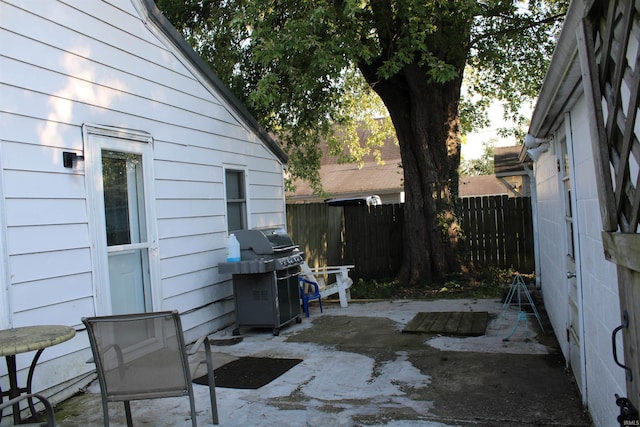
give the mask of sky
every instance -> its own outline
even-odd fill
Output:
[[[521,144],[512,138],[504,138],[498,137],[497,130],[507,124],[502,117],[502,106],[498,103],[494,103],[489,110],[489,115],[491,122],[490,126],[479,131],[467,135],[467,141],[463,144],[461,149],[462,155],[465,160],[476,159],[482,155],[484,150],[483,143],[496,138],[496,146],[510,146]],[[532,110],[529,107],[524,114],[530,118]]]
[[[467,135],[467,141],[462,146],[462,156],[465,160],[476,159],[483,155],[484,150],[483,143],[495,139],[496,141],[495,147],[506,147],[520,144],[520,141],[517,141],[512,138],[502,138],[498,136],[498,129],[505,126],[507,124],[502,117],[502,108],[499,103],[494,103],[489,109],[489,115],[491,122],[490,126],[479,131]],[[525,116],[531,116],[531,112],[527,112]]]

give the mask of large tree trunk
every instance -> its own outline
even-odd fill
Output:
[[[395,127],[399,143],[404,174],[405,204],[403,261],[399,276],[400,280],[410,283],[432,282],[459,268],[456,247],[459,229],[456,212],[458,192],[458,168],[460,160],[459,120],[458,107],[460,97],[461,77],[444,84],[428,83],[424,71],[417,66],[409,65],[400,73],[389,79],[375,82],[372,86],[382,99],[387,107]],[[375,78],[369,70],[363,69],[366,79]]]
[[[370,3],[381,47],[380,55],[377,59],[358,64],[363,76],[385,103],[395,127],[400,149],[404,174],[405,206],[403,260],[398,279],[413,284],[435,281],[460,267],[456,258],[459,229],[456,212],[458,193],[458,169],[460,160],[459,107],[462,78],[468,52],[473,8],[460,9],[458,2],[426,2],[427,7],[432,8],[434,31],[425,35],[424,44],[430,53],[457,72],[457,77],[439,84],[433,76],[442,76],[442,70],[431,69],[429,63],[416,54],[413,63],[405,65],[399,72],[387,78],[381,78],[380,71],[400,47],[397,37],[405,33],[404,20],[397,14],[392,0],[381,0]]]

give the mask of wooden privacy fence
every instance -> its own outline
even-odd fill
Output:
[[[323,203],[315,203],[313,204],[287,204],[287,230],[294,242],[299,245],[301,250],[305,252],[308,265],[313,268],[330,265],[343,265],[343,246],[344,239],[343,212],[342,208],[329,206]]]
[[[379,279],[393,277],[398,271],[401,265],[402,259],[404,211],[402,204],[375,206],[344,206],[345,242],[344,263],[355,265],[353,278]]]
[[[402,234],[404,209],[402,204],[375,206],[329,206],[320,203],[316,204],[287,204],[287,227],[292,238],[306,254],[307,262],[311,267],[331,265],[352,264],[356,266],[351,276],[355,279],[383,279],[395,276],[401,266],[403,242]],[[534,260],[532,222],[530,198],[509,198],[505,196],[461,198],[461,223],[465,238],[463,242],[463,252],[466,263],[482,266],[511,267],[522,273],[534,272]]]
[[[531,197],[510,198],[506,196],[485,196],[481,197],[466,197],[461,199],[461,223],[464,233],[465,261],[480,266],[484,265],[505,268],[513,268],[522,273],[531,273],[535,271],[533,226],[532,220]]]
[[[402,238],[403,210],[402,205],[360,206],[330,206],[320,203],[315,204],[287,204],[287,229],[292,239],[306,254],[307,263],[312,267],[332,265],[356,265],[350,276],[355,279],[359,278],[376,279],[393,277],[399,269],[402,257]]]

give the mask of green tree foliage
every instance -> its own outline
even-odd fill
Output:
[[[358,103],[375,92],[385,105],[395,129],[401,152],[406,196],[405,217],[405,245],[400,279],[412,282],[426,281],[443,276],[457,268],[456,248],[458,228],[455,216],[460,148],[460,134],[486,121],[487,97],[505,101],[507,114],[517,122],[520,103],[538,93],[554,44],[554,35],[560,27],[568,0],[336,0],[158,0],[158,6],[268,131],[274,132],[290,154],[290,171],[297,177],[317,181],[321,153],[317,143],[325,138],[335,147],[354,139],[345,132],[336,135],[335,125],[354,131],[358,113],[369,108]],[[468,83],[468,96],[461,102],[463,75]],[[357,158],[357,149],[349,153]]]
[[[469,176],[492,175],[494,172],[494,154],[495,140],[490,140],[483,143],[483,153],[479,158],[466,160],[462,159],[460,167],[460,175],[465,176]]]

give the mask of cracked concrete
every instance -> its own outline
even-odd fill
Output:
[[[378,426],[401,427],[425,426],[434,427],[459,426],[591,426],[590,421],[582,407],[581,400],[552,334],[541,332],[534,317],[518,328],[508,342],[502,341],[516,325],[517,313],[512,309],[504,311],[499,300],[463,300],[407,301],[352,302],[347,309],[327,303],[323,314],[313,304],[310,318],[283,328],[278,336],[273,336],[270,330],[243,330],[243,340],[232,345],[213,347],[214,357],[219,365],[243,356],[302,358],[302,362],[269,384],[257,390],[216,388],[221,426]],[[485,336],[465,338],[401,333],[404,326],[420,311],[488,311],[492,317]],[[172,399],[132,402],[133,419],[136,425],[167,426],[191,426],[187,399]],[[102,411],[98,387],[95,383],[87,391],[58,406],[56,411],[58,426],[102,426]],[[210,425],[211,419],[206,386],[194,385],[199,425]],[[109,404],[114,427],[125,425],[122,404]],[[231,329],[211,335],[214,340],[225,340],[231,337]]]

